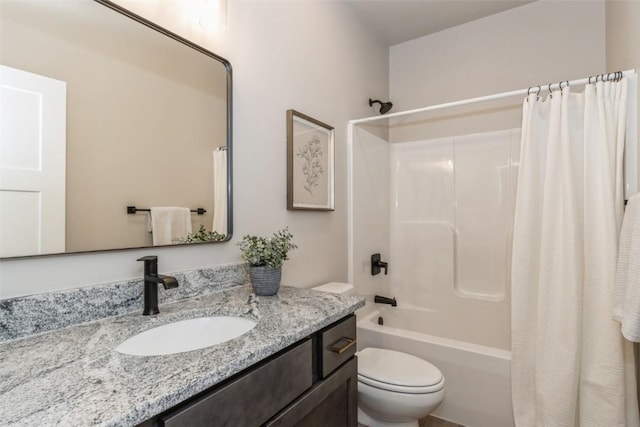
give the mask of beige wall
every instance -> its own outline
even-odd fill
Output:
[[[399,111],[515,90],[562,80],[572,80],[607,71],[605,61],[605,24],[604,1],[546,1],[542,0],[392,47],[390,53],[390,97],[394,103],[394,110]],[[520,127],[522,96],[498,102],[477,104],[462,108],[448,109],[398,121],[391,131],[392,141],[461,135]]]
[[[607,67],[612,70],[622,70],[640,67],[640,2],[636,0],[608,0],[606,3],[606,53]]]
[[[640,1],[634,0],[608,0],[606,3],[606,58],[607,68],[609,71],[633,69],[640,70]],[[638,90],[638,99],[640,99],[640,84]],[[638,122],[640,127],[640,108]]]
[[[196,2],[148,2],[148,17],[164,16],[172,30],[185,35],[229,60],[234,67],[234,240],[223,244],[45,257],[32,259],[0,261],[0,298],[88,285],[141,276],[142,268],[135,258],[151,254],[159,255],[160,272],[185,270],[241,260],[236,243],[243,234],[267,234],[288,225],[299,247],[284,266],[283,283],[305,287],[328,281],[345,281],[347,277],[346,200],[346,126],[349,119],[371,115],[367,100],[372,95],[386,94],[388,78],[388,50],[376,43],[374,38],[362,28],[348,5],[341,2],[255,1],[229,1],[227,30],[221,35],[204,33],[182,14],[169,9]],[[286,110],[292,108],[334,126],[336,131],[336,212],[294,212],[286,210]]]

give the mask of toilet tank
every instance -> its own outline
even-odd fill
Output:
[[[354,288],[352,284],[340,282],[331,282],[322,285],[311,288],[312,289],[320,291],[346,295],[354,295]]]

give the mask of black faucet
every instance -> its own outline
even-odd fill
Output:
[[[377,303],[389,304],[393,307],[397,307],[397,302],[395,298],[390,298],[382,296],[376,295],[374,297],[374,302]]]
[[[381,269],[384,269],[384,274],[387,275],[388,273],[388,263],[386,262],[382,262],[381,259],[381,255],[378,253],[371,255],[371,273],[372,275],[376,275],[380,273]]]
[[[175,288],[178,287],[178,280],[174,277],[157,274],[158,267],[157,256],[145,256],[136,261],[144,261],[144,304],[143,315],[153,315],[159,313],[158,304],[158,284],[162,284],[165,289]]]

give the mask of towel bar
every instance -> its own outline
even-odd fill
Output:
[[[141,208],[137,208],[134,206],[127,206],[127,214],[134,214],[139,211],[150,212],[150,209],[146,208],[147,209]],[[198,215],[204,215],[207,211],[203,208],[198,208],[196,209],[191,209],[190,212],[198,213],[196,214]]]

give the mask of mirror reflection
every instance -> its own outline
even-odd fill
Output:
[[[93,0],[1,0],[0,7],[0,257],[8,257],[118,249],[224,240],[231,237],[230,127],[230,103],[231,67],[226,60],[157,28],[152,28]]]

